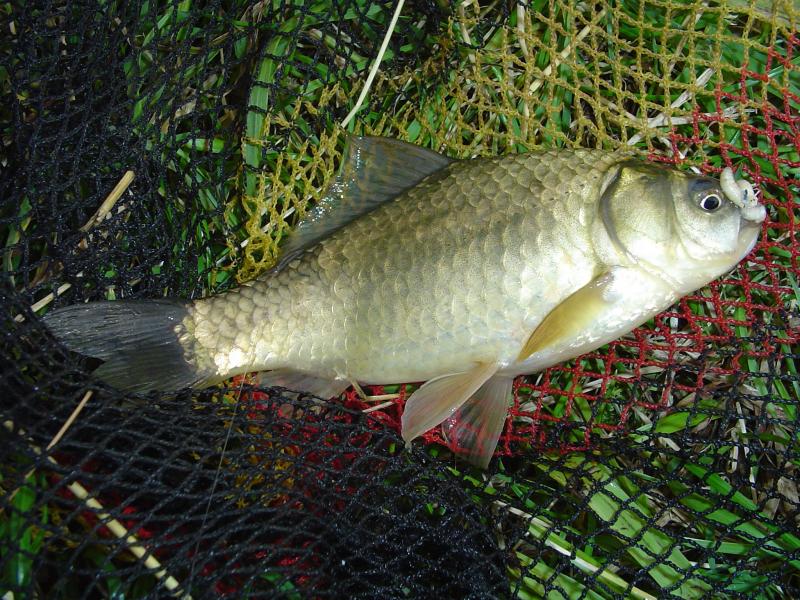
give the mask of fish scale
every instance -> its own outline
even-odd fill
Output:
[[[576,204],[591,210],[605,171],[621,157],[584,149],[571,154],[569,162],[558,152],[452,163],[445,173],[410,190],[321,242],[316,250],[305,253],[276,275],[267,275],[248,286],[196,303],[190,315],[197,332],[199,323],[216,323],[198,334],[196,355],[216,355],[219,369],[235,370],[231,355],[239,356],[254,371],[298,366],[323,378],[343,377],[367,383],[392,383],[423,380],[498,356],[510,364],[528,335],[558,301],[588,281],[593,273],[589,232],[578,223]],[[251,315],[246,344],[239,337],[241,326],[230,316],[232,307]],[[560,268],[566,255],[573,268]],[[420,361],[420,348],[426,348],[426,360]]]
[[[555,150],[525,155],[457,161],[411,145],[382,138],[352,138],[340,172],[326,194],[286,241],[279,264],[270,273],[227,293],[193,302],[132,300],[67,307],[46,315],[46,322],[68,348],[104,360],[95,375],[130,391],[206,386],[242,372],[261,371],[262,382],[331,397],[353,382],[380,384],[426,381],[406,402],[402,416],[402,436],[409,441],[437,424],[454,450],[477,465],[487,465],[503,427],[514,376],[537,371],[594,349],[627,333],[682,297],[733,268],[753,247],[766,214],[749,183],[734,180],[731,170],[723,171],[722,182],[636,161],[626,154],[591,150]]]

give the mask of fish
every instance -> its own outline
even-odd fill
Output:
[[[48,329],[70,350],[105,361],[93,374],[115,388],[136,393],[207,387],[241,373],[260,372],[260,383],[331,398],[352,385],[424,382],[406,401],[401,419],[401,435],[407,443],[438,425],[451,448],[470,463],[486,468],[494,453],[510,407],[513,380],[592,351],[628,333],[685,296],[733,269],[754,248],[767,213],[749,182],[736,179],[727,167],[719,180],[636,159],[629,153],[587,149],[561,149],[460,161],[406,142],[380,137],[350,137],[335,181],[289,236],[276,267],[231,291],[196,300],[165,299],[94,302],[60,308],[43,316]]]

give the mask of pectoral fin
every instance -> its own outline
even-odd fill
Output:
[[[575,292],[553,309],[538,326],[529,338],[518,357],[518,361],[523,361],[535,353],[560,344],[568,340],[576,338],[601,316],[613,302],[617,295],[613,287],[615,278],[613,270],[599,276]]]
[[[482,468],[486,468],[492,457],[505,422],[512,390],[513,379],[509,377],[495,376],[490,379],[451,416],[442,423],[442,431],[451,450],[468,461]]]
[[[401,422],[403,440],[408,442],[441,423],[459,409],[498,369],[498,364],[480,364],[469,371],[440,377],[429,381],[413,393],[406,403]]]

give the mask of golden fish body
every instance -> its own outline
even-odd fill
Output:
[[[213,356],[215,368],[223,375],[245,366],[256,370],[300,368],[318,377],[376,384],[426,380],[439,375],[462,371],[479,362],[497,362],[512,375],[527,371],[515,360],[532,331],[559,302],[592,279],[598,266],[590,225],[596,216],[596,197],[612,157],[581,150],[567,158],[555,153],[453,163],[442,176],[425,181],[390,203],[362,217],[295,259],[276,275],[261,278],[232,292],[193,304],[188,322],[204,355]]]
[[[58,310],[47,324],[74,349],[108,359],[98,376],[120,386],[140,390],[166,386],[205,385],[246,371],[266,371],[263,382],[326,395],[336,394],[353,382],[378,384],[429,381],[408,400],[403,419],[403,438],[410,439],[443,421],[446,434],[470,461],[485,465],[491,456],[506,414],[513,376],[538,370],[593,349],[624,334],[737,264],[753,248],[764,214],[743,185],[741,197],[735,197],[717,181],[632,161],[629,156],[591,150],[559,151],[453,162],[409,145],[378,138],[353,139],[342,173],[332,189],[330,209],[311,216],[309,230],[290,242],[288,255],[279,268],[231,292],[176,307],[159,337],[163,348],[180,348],[178,373],[167,377],[163,371],[177,360],[152,358],[147,374],[127,360],[123,365],[110,348],[97,349],[79,338],[91,308]],[[126,303],[139,313],[126,315],[129,320],[150,323],[149,304]],[[353,214],[336,227],[325,226],[325,220],[348,210]],[[404,177],[414,184],[401,192]],[[148,350],[138,346],[126,356]]]

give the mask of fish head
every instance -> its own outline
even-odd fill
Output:
[[[631,161],[620,165],[610,176],[601,198],[600,212],[605,229],[613,245],[631,261],[665,278],[678,292],[687,293],[699,288],[733,268],[753,249],[766,216],[766,209],[759,204],[752,186],[748,182],[734,180],[732,172],[726,168],[720,180],[648,164]]]

